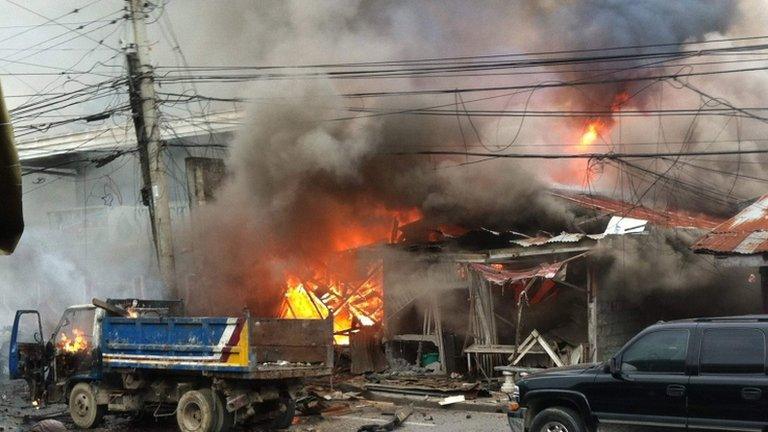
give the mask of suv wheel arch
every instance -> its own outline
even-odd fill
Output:
[[[526,430],[530,427],[535,416],[540,412],[549,408],[562,407],[572,410],[579,415],[588,431],[596,431],[597,424],[593,416],[588,402],[585,396],[579,392],[565,390],[557,391],[545,390],[547,391],[536,391],[534,390],[525,395],[526,403],[528,410],[525,422]]]

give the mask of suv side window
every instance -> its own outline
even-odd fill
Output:
[[[672,330],[660,330],[647,334],[635,342],[623,353],[621,370],[625,372],[677,373],[684,373],[689,335],[689,331],[685,329],[676,329]]]
[[[725,328],[721,329],[706,329],[703,334],[700,358],[701,373],[744,374],[763,374],[765,370],[765,336],[763,332],[757,329],[738,329]]]

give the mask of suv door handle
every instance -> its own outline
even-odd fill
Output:
[[[674,397],[680,397],[684,396],[686,391],[686,387],[683,385],[678,385],[674,384],[672,385],[668,385],[666,389],[666,392],[667,396]]]
[[[762,390],[758,388],[750,387],[746,387],[741,389],[741,395],[744,400],[759,400],[762,396]]]

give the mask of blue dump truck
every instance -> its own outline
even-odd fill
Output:
[[[64,313],[49,340],[44,341],[40,314],[33,310],[17,310],[11,334],[9,369],[12,378],[27,380],[32,403],[67,403],[75,425],[85,429],[96,426],[106,413],[147,414],[157,417],[175,416],[181,432],[223,432],[238,424],[259,423],[273,429],[286,428],[293,420],[296,398],[301,396],[303,379],[330,375],[334,358],[332,318],[321,320],[262,319],[250,317],[246,311],[241,317],[184,317],[181,302],[128,299],[102,301],[94,299],[93,304],[69,307]]]

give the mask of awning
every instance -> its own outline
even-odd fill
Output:
[[[556,279],[565,267],[567,261],[561,261],[556,263],[546,264],[542,264],[533,268],[510,270],[490,265],[474,263],[470,264],[470,268],[484,279],[491,283],[502,286],[522,281],[528,280],[535,277],[541,277],[547,279]]]

